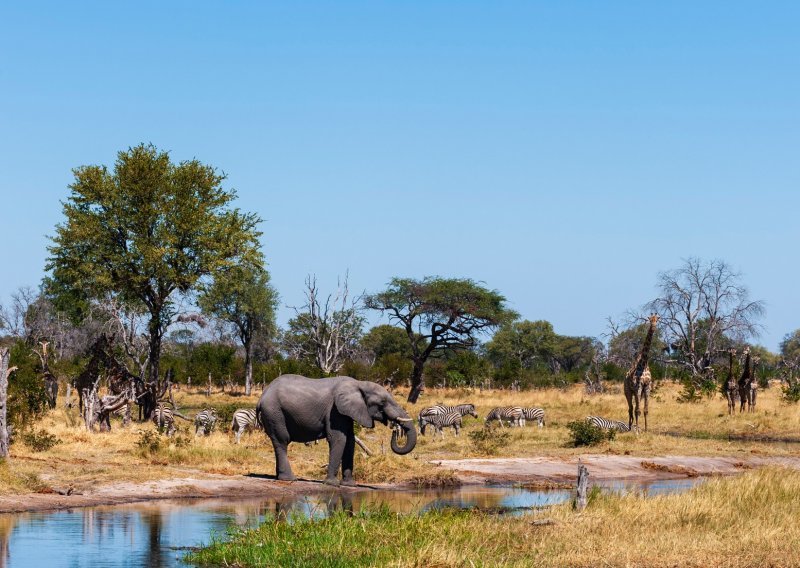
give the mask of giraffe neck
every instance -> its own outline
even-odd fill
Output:
[[[651,321],[647,334],[644,341],[636,364],[635,371],[636,376],[638,376],[648,367],[649,361],[649,354],[655,329],[655,324]]]
[[[728,381],[729,383],[733,381],[734,380],[733,367],[734,361],[734,357],[733,352],[729,352],[729,368]]]
[[[750,381],[752,377],[751,368],[751,356],[749,351],[746,356],[742,378],[741,380],[744,382]]]

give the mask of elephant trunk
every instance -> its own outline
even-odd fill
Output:
[[[410,453],[416,445],[417,435],[416,429],[413,423],[413,420],[407,418],[404,420],[398,420],[397,423],[403,430],[405,434],[406,441],[404,446],[400,446],[397,441],[398,433],[398,429],[393,429],[391,437],[390,445],[393,452],[399,455],[404,455]]]

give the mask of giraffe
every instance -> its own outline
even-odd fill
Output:
[[[649,353],[656,325],[660,317],[655,313],[648,316],[649,328],[639,354],[633,365],[626,375],[624,383],[624,393],[627,400],[629,413],[629,427],[633,427],[634,417],[637,429],[640,413],[640,402],[643,402],[645,428],[647,432],[647,421],[649,397],[651,386],[651,374],[649,368]]]
[[[746,404],[749,402],[750,398],[751,385],[753,381],[752,375],[750,347],[746,347],[744,351],[745,355],[745,361],[742,374],[738,382],[738,386],[740,401],[740,412],[744,412]]]
[[[736,408],[736,402],[739,394],[738,387],[738,383],[734,377],[733,368],[734,358],[736,354],[736,350],[732,348],[729,351],[729,361],[728,378],[725,387],[724,393],[727,399],[728,405],[728,411],[729,415],[735,414]]]
[[[758,380],[756,376],[756,368],[760,360],[761,359],[755,355],[752,359],[752,376],[750,384],[750,388],[748,394],[748,412],[755,412],[757,394],[758,390]]]

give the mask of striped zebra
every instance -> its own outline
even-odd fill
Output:
[[[478,419],[478,415],[473,404],[460,404],[453,406],[437,405],[424,408],[420,411],[418,418],[420,429],[422,428],[422,422],[424,417],[456,412],[461,416],[470,415]]]
[[[211,433],[218,418],[216,410],[212,408],[199,411],[194,420],[195,428],[195,436],[197,436],[202,427],[203,435],[207,436]]]
[[[254,430],[259,426],[259,422],[256,409],[237,409],[233,414],[231,426],[231,431],[235,433],[236,444],[239,444],[241,436],[246,430]]]
[[[160,402],[156,407],[152,415],[152,420],[157,427],[159,432],[165,432],[168,437],[172,436],[176,430],[173,410]]]
[[[596,416],[587,416],[586,421],[596,427],[606,430],[615,430],[621,432],[629,432],[632,428],[626,422],[611,420]],[[638,427],[634,424],[633,429],[634,432],[638,433]]]
[[[509,425],[513,427],[515,425],[521,427],[525,425],[525,416],[521,407],[510,406],[508,407],[497,407],[492,409],[487,415],[485,420],[486,424],[494,420],[498,421],[502,428],[504,420],[509,422]]]
[[[545,413],[543,409],[531,407],[522,408],[522,410],[525,420],[536,420],[538,423],[538,427],[541,428],[544,426],[545,417]]]
[[[455,435],[459,435],[462,424],[462,415],[458,412],[448,412],[443,414],[434,414],[420,417],[420,431],[424,436],[426,427],[428,425],[434,426],[434,439],[437,433],[440,433],[443,439],[444,435],[443,427],[451,427],[455,430]]]

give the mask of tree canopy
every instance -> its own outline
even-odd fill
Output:
[[[480,333],[516,319],[516,313],[506,307],[506,299],[499,292],[485,288],[471,279],[450,279],[438,277],[427,277],[421,280],[406,278],[393,278],[386,290],[365,297],[365,305],[388,315],[391,321],[404,329],[411,348],[413,364],[412,387],[407,400],[412,403],[416,402],[423,388],[423,371],[425,363],[431,356],[449,349],[469,349],[476,345]]]
[[[253,365],[253,341],[258,333],[272,334],[275,330],[275,311],[277,307],[278,297],[277,293],[270,283],[269,273],[259,266],[250,266],[246,264],[239,264],[216,271],[212,284],[204,286],[198,298],[198,304],[204,312],[232,325],[245,350],[245,392],[248,396],[251,392]]]
[[[56,227],[47,267],[51,274],[51,288],[56,294],[87,299],[112,296],[124,303],[143,306],[149,314],[149,375],[151,380],[158,380],[161,338],[172,321],[174,294],[191,291],[202,277],[241,261],[257,264],[258,217],[229,207],[237,194],[222,187],[225,175],[195,159],[174,164],[167,153],[149,145],[142,144],[119,153],[113,171],[102,165],[81,166],[75,169],[70,195],[63,205],[65,220]]]

